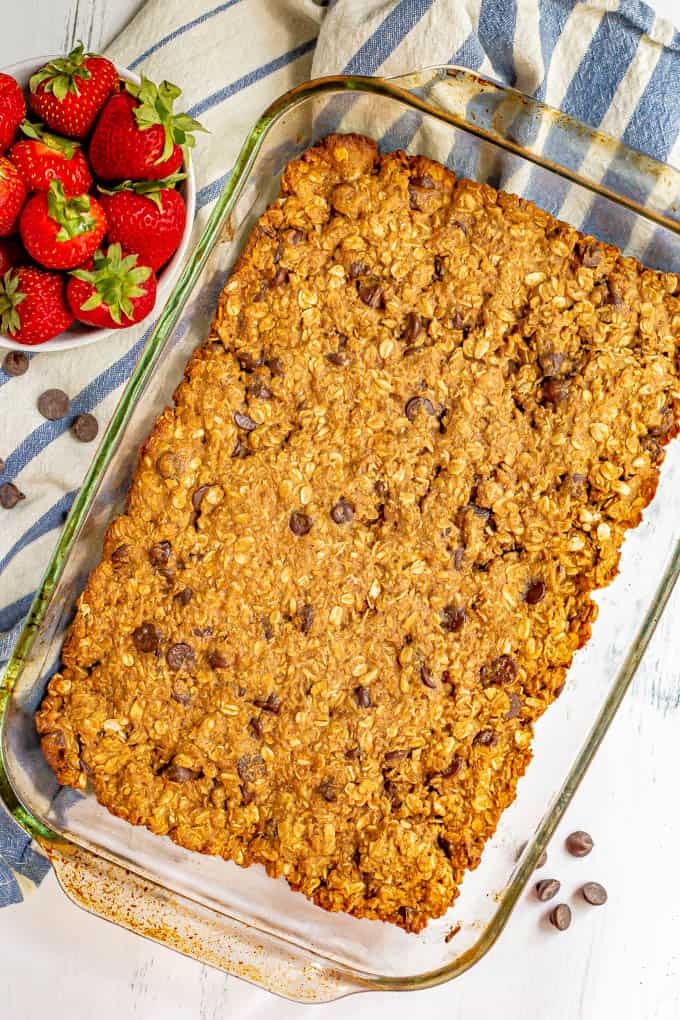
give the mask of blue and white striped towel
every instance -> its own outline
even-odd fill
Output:
[[[661,160],[680,166],[680,34],[639,0],[331,0],[327,10],[316,0],[226,0],[208,8],[204,0],[150,0],[107,52],[116,61],[158,80],[165,78],[181,84],[188,113],[201,119],[211,134],[200,137],[195,156],[198,190],[197,233],[225,182],[245,134],[257,116],[276,96],[308,77],[334,73],[392,74],[433,64],[461,64],[529,93]],[[16,481],[27,499],[10,512],[0,510],[0,661],[6,658],[92,454],[92,448],[74,443],[64,422],[44,422],[34,408],[38,394],[48,386],[59,386],[71,395],[74,412],[92,411],[105,425],[149,333],[132,330],[77,354],[34,355],[28,375],[10,380],[0,371],[0,454],[6,463],[3,481]],[[27,886],[38,881],[48,868],[0,809],[0,906],[20,901]]]

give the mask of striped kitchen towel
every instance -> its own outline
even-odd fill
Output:
[[[332,0],[327,4],[311,0],[226,0],[211,7],[203,0],[149,0],[107,52],[116,61],[156,80],[169,79],[183,86],[185,110],[202,121],[211,134],[200,136],[194,156],[198,188],[197,234],[231,170],[243,139],[256,117],[276,96],[308,77],[338,72],[388,75],[434,64],[460,64],[529,93],[661,160],[680,165],[680,34],[639,0]],[[73,441],[67,423],[42,421],[35,407],[37,396],[47,387],[60,387],[71,396],[73,413],[92,411],[105,426],[148,335],[150,330],[129,330],[77,354],[32,355],[29,373],[11,380],[0,371],[0,455],[6,462],[0,481],[14,481],[27,497],[11,511],[0,510],[0,662],[7,657],[93,451]],[[47,868],[17,828],[0,814],[0,905],[19,901],[27,883],[36,882]]]

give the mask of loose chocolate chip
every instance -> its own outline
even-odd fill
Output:
[[[175,672],[184,669],[189,670],[194,666],[195,658],[193,649],[187,644],[182,641],[171,646],[166,653],[166,660],[169,668]]]
[[[384,760],[387,765],[392,765],[407,758],[410,752],[407,750],[396,750],[385,753]]]
[[[535,889],[537,898],[542,902],[546,902],[555,897],[561,889],[561,883],[556,879],[543,879],[536,884]]]
[[[440,611],[440,623],[441,627],[445,632],[454,633],[460,630],[466,621],[466,610],[462,607],[457,607],[450,603]]]
[[[28,370],[29,364],[29,359],[25,353],[18,351],[9,351],[5,356],[2,363],[2,368],[7,375],[13,377],[17,377],[23,375]]]
[[[280,377],[284,376],[285,372],[283,363],[281,359],[277,357],[266,359],[265,363],[269,370],[272,377]]]
[[[0,505],[5,509],[13,509],[20,501],[25,499],[25,495],[10,481],[0,485]]]
[[[462,767],[463,763],[462,759],[458,755],[454,755],[449,764],[441,770],[440,775],[444,778],[453,778],[459,773]]]
[[[538,604],[544,598],[546,591],[546,584],[541,580],[534,580],[528,585],[524,594],[524,600],[527,604],[532,606]]]
[[[162,770],[162,776],[172,782],[179,783],[183,783],[196,780],[200,778],[202,773],[183,766],[171,763]]]
[[[327,778],[322,781],[317,788],[317,791],[323,799],[330,803],[337,801],[337,794],[332,780]]]
[[[197,488],[192,495],[192,503],[193,509],[197,512],[200,510],[202,501],[205,495],[211,486],[207,485],[202,485]]]
[[[591,905],[602,905],[607,902],[608,896],[605,888],[600,883],[594,882],[589,882],[584,884],[580,891],[584,899]]]
[[[301,607],[299,616],[300,622],[300,631],[304,634],[310,633],[314,618],[314,608],[309,604],[305,604]]]
[[[272,400],[273,394],[269,388],[262,380],[257,380],[245,388],[247,394],[251,397],[264,400]]]
[[[503,717],[504,720],[510,720],[519,716],[521,705],[521,701],[516,692],[511,692],[508,694],[509,702],[509,706],[508,710]]]
[[[480,676],[484,683],[489,684],[504,684],[511,683],[517,675],[517,665],[513,657],[507,654],[503,654],[493,659],[489,666],[482,666],[480,672]]]
[[[382,309],[385,305],[384,292],[382,287],[379,283],[367,281],[358,285],[357,289],[357,293],[361,301],[369,307],[376,309]]]
[[[494,746],[497,742],[497,735],[491,729],[483,729],[477,733],[473,740],[473,744],[486,747]]]
[[[335,524],[341,525],[351,523],[354,515],[354,506],[346,499],[342,496],[334,505],[331,509],[330,515]]]
[[[258,717],[252,717],[249,722],[248,728],[251,735],[254,739],[261,739],[263,735],[262,725]]]
[[[193,590],[189,587],[185,587],[174,596],[174,600],[181,606],[186,606],[191,600],[193,596]]]
[[[190,694],[186,692],[176,691],[171,691],[171,696],[174,701],[185,707],[191,703],[191,698]]]
[[[544,380],[541,390],[543,402],[556,406],[560,403],[564,402],[569,396],[569,382],[565,379],[559,379],[554,377],[550,377]]]
[[[255,699],[254,702],[255,706],[270,714],[278,715],[280,713],[281,705],[281,700],[276,692],[271,692],[266,699]]]
[[[571,855],[579,858],[586,856],[592,851],[594,844],[592,837],[586,832],[581,830],[577,830],[569,835],[565,842],[566,848]]]
[[[149,560],[154,567],[159,567],[168,563],[171,553],[171,542],[164,540],[151,547],[149,554]]]
[[[114,566],[129,562],[130,544],[125,543],[120,545],[115,549],[113,551],[111,555],[111,561]]]
[[[360,685],[354,688],[354,692],[357,705],[362,708],[368,708],[372,706],[372,701],[370,691],[368,687]]]
[[[244,755],[238,759],[236,766],[237,772],[240,778],[245,782],[254,782],[263,778],[266,774],[266,766],[264,761],[260,754],[255,753]]]
[[[70,402],[68,396],[61,389],[48,389],[39,396],[37,403],[37,407],[41,415],[48,420],[60,420],[68,413]]]
[[[280,267],[274,276],[271,281],[271,286],[275,287],[283,285],[287,283],[289,279],[289,272],[285,267]]]
[[[208,655],[208,663],[213,670],[229,668],[230,662],[222,653],[216,650],[212,650]]]
[[[300,511],[294,511],[289,518],[289,527],[292,533],[298,537],[306,536],[312,528],[312,521],[306,514]]]
[[[436,185],[432,177],[429,174],[425,173],[424,174],[411,177],[410,182],[412,186],[428,190],[435,189]]]
[[[254,431],[257,427],[257,423],[250,418],[247,414],[239,412],[234,412],[233,416],[233,420],[236,426],[247,433]]]
[[[99,429],[97,419],[91,414],[87,413],[83,413],[76,416],[72,424],[72,432],[76,439],[85,443],[93,441],[97,436]]]
[[[231,458],[236,459],[245,459],[253,454],[248,445],[247,440],[237,435],[236,442],[231,454]]]
[[[421,664],[420,671],[420,678],[423,685],[430,689],[436,689],[437,685],[432,676],[431,672],[427,666]]]
[[[570,907],[566,904],[558,904],[550,913],[549,918],[552,925],[559,931],[564,931],[568,929],[571,923],[572,916]]]
[[[427,398],[415,396],[409,399],[406,403],[404,410],[405,415],[410,422],[415,422],[419,410],[422,408],[428,415],[432,416],[436,413],[432,402]]]
[[[411,312],[407,315],[405,327],[401,339],[410,344],[414,342],[418,336],[424,329],[423,322],[420,316],[414,312]]]
[[[153,623],[145,622],[132,631],[132,638],[135,645],[138,650],[144,653],[151,653],[157,651],[163,638],[160,631]]]

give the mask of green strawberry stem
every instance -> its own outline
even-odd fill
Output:
[[[143,296],[145,290],[139,285],[147,280],[151,274],[151,269],[146,266],[137,266],[138,256],[133,253],[122,258],[122,249],[119,243],[110,244],[106,253],[100,249],[94,254],[92,270],[79,269],[72,271],[71,275],[81,281],[89,284],[94,288],[94,292],[81,306],[81,311],[91,311],[105,303],[114,322],[120,324],[121,314],[132,321],[134,313],[132,299]]]
[[[172,153],[175,144],[179,145],[186,157],[190,148],[195,147],[194,131],[207,131],[198,121],[184,113],[173,114],[174,101],[181,95],[181,90],[174,84],[164,81],[158,86],[142,75],[141,86],[131,82],[125,82],[125,89],[140,103],[133,111],[139,130],[145,130],[154,125],[162,125],[164,132],[164,148],[156,162],[160,163],[168,159]]]
[[[96,221],[91,212],[90,195],[84,194],[66,198],[62,183],[54,178],[50,183],[47,198],[48,214],[53,221],[60,225],[60,229],[56,236],[56,240],[61,242],[70,240],[93,229],[96,225]]]
[[[79,42],[67,57],[57,58],[49,62],[31,77],[29,81],[30,92],[35,93],[40,85],[44,83],[44,91],[52,93],[59,101],[63,101],[68,93],[79,95],[78,80],[87,80],[91,78],[91,72],[84,64],[84,60],[93,54],[85,53],[83,43]]]
[[[79,146],[78,142],[50,132],[45,129],[41,122],[34,123],[24,119],[20,125],[20,129],[28,138],[39,141],[50,148],[63,154],[67,159],[71,159]]]
[[[10,268],[4,275],[0,284],[0,326],[3,332],[11,336],[18,332],[21,326],[20,317],[16,307],[25,299],[26,294],[18,290],[19,278]]]
[[[143,180],[139,181],[127,180],[108,188],[100,184],[97,187],[100,192],[107,195],[112,195],[125,191],[131,191],[137,194],[147,197],[153,201],[162,213],[162,206],[161,191],[168,189],[173,189],[180,182],[186,178],[186,173],[177,172],[164,178],[156,180]]]

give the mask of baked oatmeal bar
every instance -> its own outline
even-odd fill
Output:
[[[450,907],[466,870],[475,866],[531,757],[532,724],[561,692],[573,653],[588,639],[596,610],[589,593],[614,578],[625,530],[637,524],[656,487],[665,442],[679,429],[679,277],[649,270],[514,196],[464,179],[424,157],[379,153],[370,139],[335,134],[286,167],[278,200],[263,214],[221,295],[211,335],[191,358],[174,407],[164,410],[143,449],[125,513],[112,524],[64,648],[62,672],[54,677],[36,719],[45,755],[62,783],[82,789],[89,783],[109,811],[193,850],[263,867],[328,910],[388,921],[415,933]]]

